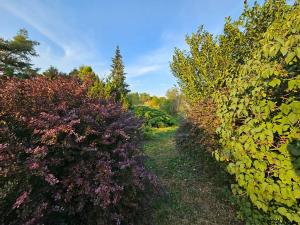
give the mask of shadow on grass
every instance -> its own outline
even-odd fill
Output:
[[[153,130],[151,138],[145,142],[145,154],[147,155],[146,166],[157,175],[164,192],[162,196],[155,198],[152,203],[153,217],[152,225],[166,225],[171,224],[175,225],[222,224],[227,225],[242,224],[236,220],[235,210],[228,199],[230,194],[228,176],[216,163],[212,157],[207,153],[196,155],[192,155],[185,153],[179,153],[175,148],[175,142],[174,138],[176,130],[176,126],[172,128],[162,128]]]

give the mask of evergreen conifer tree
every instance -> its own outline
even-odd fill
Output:
[[[106,86],[107,86],[107,95],[108,95],[113,98],[116,102],[120,102],[124,107],[128,107],[128,99],[127,94],[129,93],[128,84],[126,84],[125,79],[125,75],[123,62],[122,57],[119,46],[117,46],[115,53],[115,55],[112,60],[111,70],[111,74],[108,78]]]

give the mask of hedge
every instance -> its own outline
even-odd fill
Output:
[[[299,5],[276,20],[268,29],[260,43],[262,47],[253,54],[253,58],[248,61],[246,65],[242,66],[238,77],[227,81],[231,96],[223,96],[219,99],[220,109],[218,114],[221,119],[221,125],[218,131],[223,148],[216,154],[218,158],[229,161],[228,171],[235,176],[238,184],[233,186],[233,191],[241,195],[247,194],[254,205],[268,214],[271,221],[288,221],[300,224],[300,209],[299,205],[300,197],[300,117],[300,73],[300,9]],[[254,216],[252,224],[259,222]]]
[[[300,224],[300,130],[300,89],[300,11],[299,0],[289,4],[284,0],[267,0],[262,4],[255,3],[250,7],[245,0],[244,11],[236,22],[227,17],[224,27],[224,33],[216,37],[205,31],[202,26],[197,32],[185,39],[190,48],[188,52],[176,49],[171,65],[171,69],[178,80],[179,85],[186,96],[191,107],[191,112],[200,117],[192,116],[192,121],[189,116],[187,119],[207,134],[215,125],[220,125],[215,131],[220,145],[213,146],[215,158],[228,164],[228,171],[235,177],[236,183],[232,183],[232,189],[237,198],[240,208],[239,215],[245,219],[247,224],[255,225],[260,224],[266,225],[273,224]],[[204,106],[212,99],[214,108]],[[199,140],[199,144],[206,146],[206,140]],[[210,142],[215,139],[207,136]],[[192,125],[191,132],[195,130]]]

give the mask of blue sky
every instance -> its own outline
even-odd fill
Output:
[[[202,23],[208,31],[217,34],[221,33],[225,16],[237,17],[241,13],[243,6],[243,0],[112,0],[108,1],[92,0],[87,1],[71,0],[0,0],[0,36],[4,38],[11,38],[21,28],[27,29],[31,39],[37,40],[40,44],[37,49],[40,56],[33,60],[34,64],[43,70],[52,65],[65,72],[81,65],[90,65],[102,77],[109,73],[111,58],[114,54],[116,45],[120,46],[127,74],[127,81],[132,91],[145,92],[160,96],[164,95],[167,89],[175,85],[176,81],[170,71],[169,67],[174,47],[186,48],[184,41],[185,35],[195,31]]]

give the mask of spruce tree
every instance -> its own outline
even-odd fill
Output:
[[[115,52],[115,56],[112,59],[111,72],[110,76],[108,78],[106,86],[107,86],[107,94],[111,97],[117,102],[119,102],[125,107],[129,106],[128,105],[128,99],[127,94],[129,93],[128,84],[126,84],[125,79],[125,75],[123,62],[121,53],[118,45]]]

